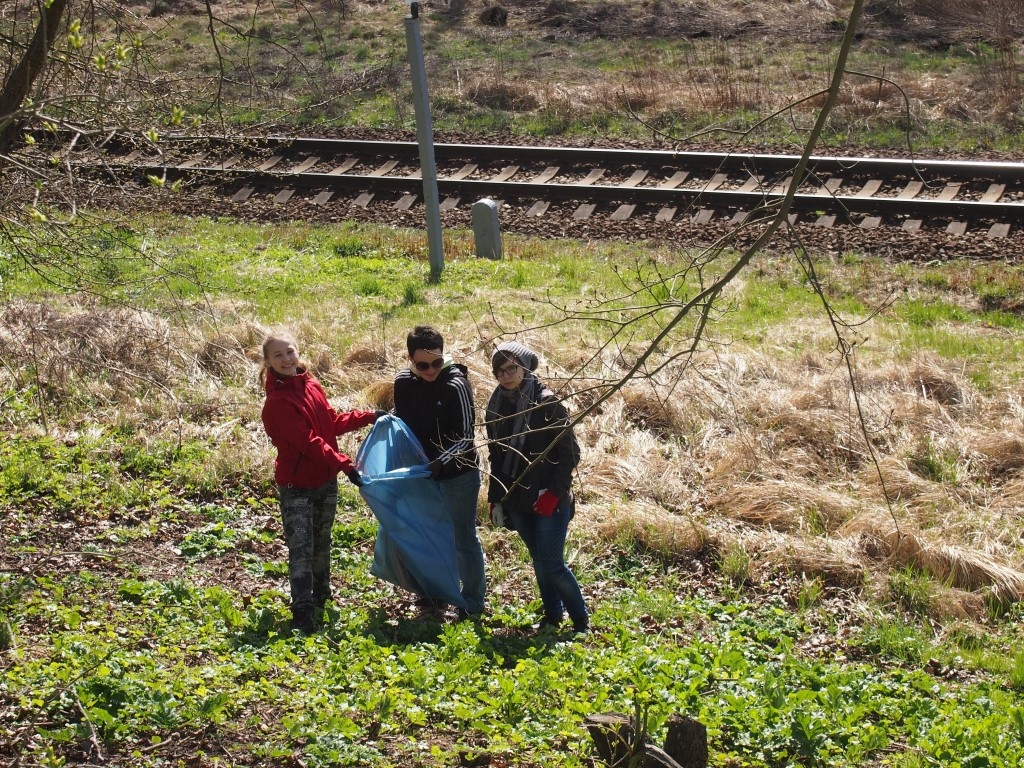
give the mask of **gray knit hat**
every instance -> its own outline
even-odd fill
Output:
[[[508,341],[498,345],[492,355],[492,367],[496,367],[500,360],[498,360],[498,353],[503,352],[514,355],[527,370],[531,371],[536,371],[539,361],[537,355],[531,350],[523,344],[513,341]]]

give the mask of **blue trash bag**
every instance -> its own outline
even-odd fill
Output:
[[[465,610],[467,606],[461,594],[452,523],[439,484],[431,478],[426,454],[415,436],[403,421],[391,414],[377,420],[357,453],[356,466],[365,482],[359,491],[379,522],[371,572],[374,576],[425,597],[443,601]]]

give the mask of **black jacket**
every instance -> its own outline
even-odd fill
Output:
[[[478,457],[474,444],[475,407],[466,367],[460,364],[451,364],[444,368],[433,382],[426,382],[407,369],[399,373],[394,382],[395,415],[408,425],[422,445],[430,461],[440,459],[443,468],[438,479],[451,478],[470,470],[479,470]]]
[[[571,430],[560,437],[560,433],[569,421],[569,415],[561,400],[550,390],[541,386],[537,406],[529,410],[526,416],[526,433],[517,470],[510,474],[503,469],[508,451],[507,442],[512,432],[515,420],[513,402],[501,398],[498,413],[488,410],[486,417],[490,471],[488,490],[488,502],[495,503],[502,500],[521,472],[557,438],[557,442],[542,461],[529,470],[524,478],[511,492],[505,502],[520,507],[531,508],[541,490],[547,489],[562,498],[571,490],[572,474],[579,460],[578,445]]]

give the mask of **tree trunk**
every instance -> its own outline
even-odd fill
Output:
[[[66,9],[68,0],[53,0],[48,6],[44,6],[33,38],[22,58],[11,72],[0,93],[0,152],[6,152],[12,140],[17,123],[15,116],[29,94],[36,79],[45,68],[50,51],[57,36],[60,21]]]

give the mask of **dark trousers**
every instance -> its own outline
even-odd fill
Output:
[[[311,489],[279,486],[279,494],[284,534],[289,553],[288,564],[292,612],[294,617],[312,617],[314,611],[321,611],[331,595],[330,579],[332,528],[336,514],[338,487],[336,479],[317,488]]]
[[[545,616],[550,621],[556,625],[561,622],[566,611],[576,626],[588,623],[588,611],[577,580],[563,558],[569,523],[572,517],[572,497],[566,494],[560,501],[553,515],[547,517],[539,515],[520,499],[509,508],[515,528],[526,545],[531,557]]]

